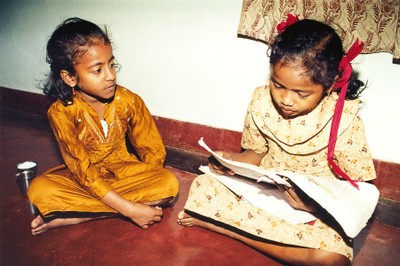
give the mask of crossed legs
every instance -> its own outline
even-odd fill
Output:
[[[47,221],[40,215],[34,218],[31,223],[31,231],[33,236],[38,236],[47,231],[56,228],[70,225],[74,225],[89,221],[107,218],[118,217],[119,215],[115,213],[111,213],[107,214],[103,214],[98,216],[88,217],[69,217],[65,218],[65,217],[61,218],[61,217],[57,218]],[[143,205],[147,205],[155,207],[158,206],[163,206],[163,207],[168,205],[172,199],[172,197],[163,199],[157,200],[150,202],[143,203]]]
[[[258,250],[263,253],[275,258],[284,263],[287,263],[293,265],[347,265],[351,262],[344,256],[339,254],[321,250],[294,246],[282,245],[275,242],[261,242],[244,236],[235,232],[209,222],[204,221],[193,217],[182,211],[178,214],[178,224],[189,227],[193,226],[197,226],[232,238],[242,242],[253,248]]]

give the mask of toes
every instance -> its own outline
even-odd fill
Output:
[[[187,220],[191,220],[192,218],[191,216],[184,212],[186,211],[182,210],[178,215],[178,220],[182,220],[180,221]]]
[[[185,220],[187,221],[177,220],[177,222],[179,225],[189,227],[194,226],[192,222],[190,221],[189,221]]]
[[[178,217],[179,220],[185,218],[186,214],[185,214],[184,210],[183,210],[179,212]]]
[[[43,229],[37,230],[38,229],[33,229],[32,232],[33,237],[34,236],[38,236],[47,231],[47,229]]]
[[[31,232],[33,236],[37,236],[40,235],[48,230],[47,226],[44,222],[43,218],[39,215],[34,219],[32,220],[31,225]]]
[[[182,210],[178,215],[177,223],[180,225],[185,226],[194,226],[193,222],[193,218],[184,212],[184,210]]]

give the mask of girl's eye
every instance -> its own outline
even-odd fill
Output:
[[[274,87],[277,89],[281,89],[284,87],[281,85],[273,82]]]
[[[310,95],[308,94],[301,93],[299,92],[298,94],[300,98],[304,99],[308,97]]]
[[[101,68],[99,68],[92,71],[93,74],[97,74],[101,73]]]

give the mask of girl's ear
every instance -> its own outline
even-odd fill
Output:
[[[334,85],[335,87],[337,80],[338,82],[339,77],[338,74],[335,78],[335,80],[331,87],[326,90],[326,94],[329,95],[330,95],[333,90],[334,90]]]
[[[73,88],[74,87],[77,85],[77,80],[76,76],[71,75],[67,70],[61,70],[60,73],[60,75],[63,81],[69,86]]]
[[[334,88],[334,85],[331,86],[331,87],[326,90],[326,95],[330,95],[332,92]]]

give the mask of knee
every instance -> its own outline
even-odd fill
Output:
[[[163,187],[168,189],[167,190],[170,192],[171,196],[175,197],[178,195],[179,189],[179,183],[176,176],[167,170],[163,169],[166,171],[163,174],[163,183],[164,183]]]
[[[200,186],[204,185],[206,186],[211,184],[210,180],[210,176],[206,174],[202,174],[204,175],[199,175],[195,177],[192,183],[192,185],[195,184],[196,186]]]
[[[55,187],[52,185],[50,180],[44,176],[38,176],[33,179],[29,186],[27,193],[29,200],[33,203],[40,201],[40,199],[47,198],[54,193],[55,193],[54,189],[51,189]]]

